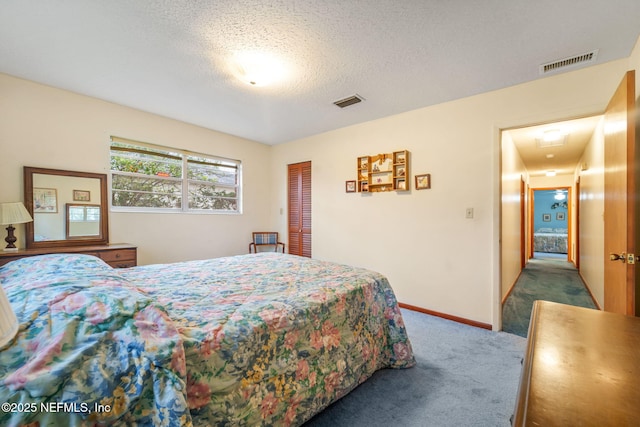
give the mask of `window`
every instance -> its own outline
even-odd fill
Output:
[[[79,205],[75,205],[71,206],[68,206],[68,218],[69,222],[98,222],[100,218],[100,206],[86,205],[87,206]]]
[[[111,173],[112,207],[116,210],[198,212],[217,212],[240,213],[240,161],[156,146],[111,136],[110,164]]]

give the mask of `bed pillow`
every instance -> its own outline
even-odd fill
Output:
[[[552,233],[553,231],[553,229],[551,228],[540,228],[535,232],[540,233]]]

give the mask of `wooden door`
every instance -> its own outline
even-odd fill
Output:
[[[635,145],[635,122],[634,118],[635,90],[635,71],[629,71],[625,75],[605,111],[605,151],[605,187],[604,238],[605,257],[604,278],[604,310],[630,315],[635,315],[635,263],[630,264],[629,254],[638,255],[635,243],[636,227],[635,221],[637,200],[635,193],[636,183],[636,169],[634,165],[638,156]]]
[[[526,213],[525,198],[525,184],[524,177],[521,177],[520,190],[520,239],[521,265],[521,269],[524,269],[526,265],[526,251],[527,253],[526,244],[526,218],[525,211]]]
[[[311,257],[311,162],[299,163],[288,165],[288,239],[289,253],[307,257]]]

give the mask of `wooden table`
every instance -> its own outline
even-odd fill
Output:
[[[640,426],[640,318],[544,301],[535,301],[533,309],[521,379],[513,422],[515,426]]]

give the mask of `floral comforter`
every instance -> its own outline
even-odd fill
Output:
[[[71,411],[36,411],[0,413],[0,425],[17,425],[37,420],[43,425],[94,425],[98,423],[128,425],[300,425],[360,384],[381,367],[406,368],[415,363],[397,302],[386,278],[371,271],[289,255],[264,253],[115,270],[96,258],[80,255],[60,255],[18,260],[0,269],[0,280],[23,327],[14,345],[0,352],[0,402],[24,403],[67,402]]]
[[[186,398],[184,346],[178,330],[163,308],[124,279],[113,269],[98,258],[86,255],[47,255],[14,261],[0,268],[0,281],[21,325],[15,343],[0,352],[0,426],[17,426],[39,421],[40,426],[148,425],[191,425],[191,419]]]

